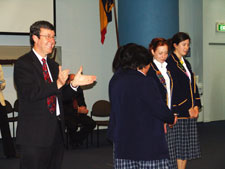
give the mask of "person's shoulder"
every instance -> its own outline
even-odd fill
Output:
[[[171,55],[169,55],[166,61],[167,65],[167,68],[170,69],[176,67],[177,67],[178,61],[176,57],[176,55],[175,57],[172,53]]]
[[[110,81],[110,84],[116,82],[114,81],[118,81],[123,75],[123,71],[121,70],[119,70],[115,72],[112,77]]]
[[[139,77],[140,79],[140,72],[136,71],[137,70],[125,69],[120,69],[119,71],[115,72],[110,81],[110,84],[125,84],[134,83],[136,82]],[[142,76],[144,76],[143,74]]]
[[[168,56],[168,57],[166,61],[168,64],[174,63],[176,59],[172,53]]]
[[[32,52],[33,51],[30,51],[21,56],[16,60],[15,64],[22,62],[27,62],[32,61],[32,59],[31,55],[33,55]]]
[[[124,81],[131,81],[135,83],[140,83],[140,81],[145,80],[147,76],[145,75],[141,72],[137,70],[127,70],[124,74],[124,76],[122,77]]]
[[[151,74],[155,74],[156,70],[157,72],[158,70],[157,66],[153,63],[151,63],[150,65],[149,72],[148,70],[147,75]]]

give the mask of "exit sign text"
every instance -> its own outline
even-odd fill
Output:
[[[218,23],[216,24],[217,32],[225,32],[225,23]]]

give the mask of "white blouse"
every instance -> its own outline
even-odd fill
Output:
[[[190,71],[189,71],[185,62],[182,56],[181,58],[182,64],[186,71],[188,78],[189,76],[190,82],[191,80],[191,76]]]
[[[170,79],[168,74],[167,73],[167,67],[166,69],[167,63],[165,62],[161,63],[159,62],[155,59],[153,59],[153,61],[161,73],[164,79],[165,79],[167,94],[167,105],[170,110],[171,108],[171,96],[170,83]]]

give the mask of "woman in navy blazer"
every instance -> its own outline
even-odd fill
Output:
[[[160,92],[163,98],[169,109],[171,109],[172,94],[173,88],[173,80],[170,73],[167,69],[167,64],[166,60],[168,56],[168,41],[163,38],[154,38],[149,45],[149,51],[153,56],[153,61],[150,68],[148,72],[148,76],[151,76],[156,82],[160,90]],[[177,165],[175,153],[174,151],[174,147],[175,141],[173,129],[165,123],[164,126],[165,131],[167,140],[170,158],[169,163],[169,169],[177,169]]]
[[[171,40],[171,44],[172,52],[167,60],[168,65],[167,67],[171,74],[173,79],[173,83],[172,108],[174,114],[175,112],[178,116],[178,120],[176,124],[173,129],[175,133],[176,147],[174,147],[176,154],[177,159],[178,169],[185,169],[186,167],[187,160],[195,159],[200,157],[200,149],[197,132],[197,119],[201,105],[200,99],[197,86],[195,82],[194,74],[192,71],[190,63],[183,57],[187,55],[189,48],[190,42],[190,38],[188,34],[183,32],[178,32],[180,33],[175,34]]]
[[[114,165],[115,169],[123,168],[126,169],[134,168],[132,169],[157,168],[164,169],[168,168],[168,161],[169,155],[163,127],[164,122],[173,124],[174,120],[174,116],[167,107],[161,96],[158,88],[154,79],[146,76],[149,69],[152,58],[147,49],[141,46],[134,44],[128,44],[119,48],[115,56],[113,64],[113,68],[115,72],[109,84],[109,94],[111,105],[110,121],[108,134],[114,145]]]

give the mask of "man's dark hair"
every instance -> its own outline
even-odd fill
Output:
[[[34,23],[30,26],[30,43],[32,48],[34,46],[34,42],[32,36],[35,35],[39,38],[40,38],[40,29],[43,28],[51,30],[55,31],[53,30],[55,30],[54,27],[50,22],[46,21],[38,21]]]

